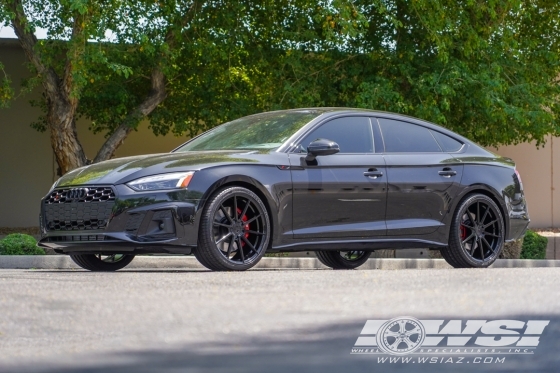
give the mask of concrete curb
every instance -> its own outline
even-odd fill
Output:
[[[0,256],[0,269],[81,269],[68,256],[58,255],[47,255],[43,256]],[[442,259],[397,259],[387,258],[382,259],[372,258],[359,268],[365,270],[379,269],[386,270],[409,269],[447,269],[452,268]],[[137,256],[127,269],[204,269],[193,256]],[[264,269],[326,269],[316,258],[271,257],[264,257],[255,268]],[[560,267],[560,260],[536,260],[502,259],[496,261],[491,268],[525,268],[548,267]]]

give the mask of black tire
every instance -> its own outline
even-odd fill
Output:
[[[449,248],[447,247],[440,249],[440,252],[445,261],[453,267],[456,268],[461,268],[462,266],[461,264],[456,261],[455,260],[451,255],[450,257]]]
[[[127,266],[134,259],[134,255],[115,254],[111,255],[89,254],[73,254],[75,255],[70,255],[72,260],[78,265],[83,268],[92,271],[117,271]]]
[[[450,230],[449,245],[442,250],[442,254],[449,264],[456,268],[485,268],[491,265],[499,256],[503,248],[505,240],[505,234],[504,221],[500,209],[490,197],[480,194],[472,194],[465,197],[458,206],[453,218]]]
[[[202,213],[197,247],[194,251],[194,255],[201,264],[207,268],[216,271],[242,271],[251,268],[257,264],[267,250],[271,234],[270,219],[265,205],[257,195],[248,189],[242,187],[232,186],[218,190],[208,201]]]
[[[316,251],[316,255],[320,262],[326,266],[330,267],[334,269],[354,269],[362,265],[367,261],[371,254],[371,252],[359,251]]]

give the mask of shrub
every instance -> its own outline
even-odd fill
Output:
[[[34,237],[24,234],[15,233],[7,236],[2,240],[0,240],[0,255],[45,255],[45,251],[43,249],[36,246],[37,242]]]
[[[546,255],[546,248],[548,243],[548,239],[531,230],[528,230],[525,235],[522,248],[521,255],[521,259],[545,259]]]

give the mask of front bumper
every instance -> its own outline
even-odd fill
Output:
[[[41,213],[40,220],[42,237],[38,244],[39,246],[53,249],[59,253],[159,253],[189,254],[196,245],[198,233],[197,214],[201,199],[191,199],[188,190],[148,192],[136,192],[124,185],[105,186],[88,186],[88,188],[109,187],[114,191],[114,200],[94,202],[81,202],[76,199],[70,202],[51,204],[44,201],[50,197],[46,196],[41,202]]]

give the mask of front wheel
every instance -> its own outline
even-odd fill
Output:
[[[466,197],[459,205],[453,218],[450,230],[449,245],[442,249],[442,255],[450,265],[456,268],[484,268],[490,266],[498,257],[503,248],[505,237],[504,221],[498,205],[488,196],[480,194],[473,194]]]
[[[261,199],[253,192],[243,187],[227,187],[218,191],[209,199],[201,217],[198,245],[194,251],[194,255],[200,263],[209,269],[217,271],[239,271],[246,270],[256,265],[265,253],[269,243],[271,229],[270,220],[265,206]]]
[[[134,255],[116,254],[109,255],[93,254],[73,254],[75,255],[70,255],[72,260],[78,265],[83,268],[92,271],[117,271],[127,266],[134,259]]]
[[[354,269],[362,265],[367,261],[371,254],[371,252],[361,251],[317,251],[316,255],[320,262],[326,266],[330,267],[334,269]]]

